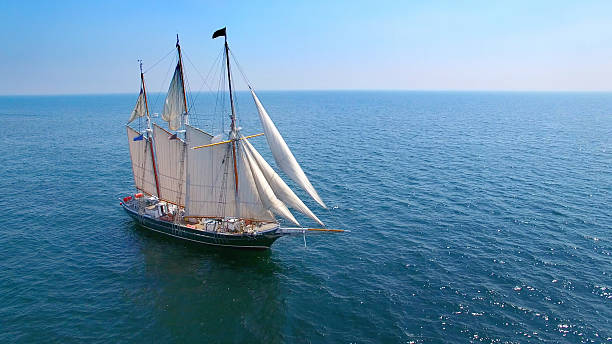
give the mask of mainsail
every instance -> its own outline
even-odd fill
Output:
[[[182,121],[182,116],[186,113],[185,104],[185,94],[183,86],[184,85],[182,75],[180,61],[176,67],[165,101],[164,108],[162,115],[162,119],[168,122],[168,126],[170,130],[177,130],[181,127]]]
[[[152,157],[150,150],[151,146],[148,139],[143,137],[139,132],[127,126],[127,133],[131,158],[134,181],[136,188],[148,194],[157,195]],[[138,137],[142,138],[139,140],[133,140]]]
[[[128,125],[130,123],[137,118],[142,117],[146,115],[145,102],[144,90],[141,88],[139,96],[136,104],[134,109],[131,114],[131,115],[128,121]]]
[[[326,209],[326,206],[296,160],[283,138],[269,116],[267,112],[252,89],[251,93],[255,102],[266,137],[267,141],[277,165],[283,171],[301,187],[318,203]]]
[[[186,145],[180,138],[170,139],[172,134],[162,128],[158,125],[154,123],[153,128],[155,152],[157,167],[158,180],[162,199],[181,206],[185,204],[185,196],[186,188],[185,183],[186,173],[184,160]]]

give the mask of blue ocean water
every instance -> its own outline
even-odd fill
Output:
[[[0,97],[0,203],[0,342],[198,342],[327,343],[604,342],[612,340],[612,94],[595,93],[344,92],[261,92],[259,96],[330,210],[321,210],[299,190],[298,194],[332,228],[351,229],[351,234],[308,236],[306,248],[301,237],[280,238],[267,252],[238,251],[194,246],[147,232],[135,225],[121,209],[117,197],[134,191],[124,126],[137,95]],[[239,94],[240,123],[248,134],[261,131],[247,94]],[[204,95],[195,99],[199,125],[212,129],[228,124],[206,117],[216,103]],[[254,144],[268,157],[264,138]],[[151,102],[158,112],[161,102],[157,95]]]

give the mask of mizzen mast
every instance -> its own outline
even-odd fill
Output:
[[[157,171],[154,151],[153,146],[153,138],[152,133],[151,120],[149,112],[146,92],[146,88],[142,66],[142,60],[139,60],[140,67],[141,85],[142,87],[145,106],[145,110],[147,119],[147,134],[150,147],[151,156],[155,182],[156,185],[157,197],[161,199],[160,190],[158,176]]]

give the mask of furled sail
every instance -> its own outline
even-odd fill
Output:
[[[274,170],[251,144],[248,140],[243,139],[244,145],[247,150],[253,158],[254,162],[259,168],[278,199],[294,209],[299,211],[324,227],[324,224],[297,196]]]
[[[180,68],[180,64],[177,64],[165,101],[164,108],[162,115],[162,119],[168,122],[168,127],[172,130],[178,130],[181,126],[183,113],[186,113],[185,104],[182,74]]]
[[[195,150],[188,149],[187,158],[189,162],[187,166],[187,172],[190,176],[187,188],[189,199],[186,205],[190,216],[215,217],[219,218],[228,217],[239,217],[247,219],[265,221],[274,221],[273,215],[263,204],[256,187],[252,173],[246,161],[238,153],[238,203],[235,196],[235,181],[233,169],[233,158],[231,144],[222,144]],[[186,124],[186,132],[189,138],[189,148],[199,145],[211,143],[212,137],[202,131]]]
[[[317,202],[326,209],[326,206],[310,182],[295,158],[261,103],[255,93],[251,90],[252,95],[257,107],[267,141],[278,167],[282,170],[301,187]]]
[[[137,131],[128,126],[127,127],[127,133],[131,158],[135,187],[140,190],[148,194],[157,195],[153,165],[149,142],[147,138],[141,137],[141,134]],[[134,139],[140,137],[142,138],[135,141]]]
[[[185,183],[186,175],[184,156],[186,147],[185,143],[180,138],[170,139],[172,134],[154,123],[153,133],[155,138],[154,142],[156,157],[158,179],[161,195],[160,199],[184,206],[186,189]]]
[[[139,96],[134,109],[132,112],[130,117],[128,121],[128,125],[130,123],[137,118],[142,117],[146,115],[145,106],[144,92],[142,88],[141,88]]]
[[[291,221],[296,225],[301,226],[284,203],[277,198],[275,194],[256,161],[244,144],[243,141],[247,141],[243,139],[241,141],[243,157],[244,162],[250,169],[253,176],[256,187],[263,204],[269,209],[275,213]]]

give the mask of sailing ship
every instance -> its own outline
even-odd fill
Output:
[[[234,86],[232,82],[230,67],[230,52],[225,28],[216,31],[211,38],[224,37],[224,57],[231,112],[231,124],[225,140],[221,135],[214,136],[190,124],[181,48],[177,35],[176,47],[178,59],[166,97],[161,117],[167,124],[168,130],[152,121],[149,112],[144,74],[140,63],[141,90],[134,109],[126,126],[136,194],[124,197],[121,202],[123,209],[144,228],[178,238],[204,244],[231,247],[267,249],[281,236],[314,232],[342,232],[334,229],[302,227],[288,207],[300,212],[324,227],[324,223],[313,213],[267,162],[248,140],[265,135],[276,165],[322,207],[327,207],[303,171],[251,86],[247,85],[258,111],[264,133],[244,136],[238,126],[234,101]],[[146,117],[146,129],[141,132],[131,127],[129,123],[140,117]],[[292,223],[298,227],[282,227],[275,214]]]

